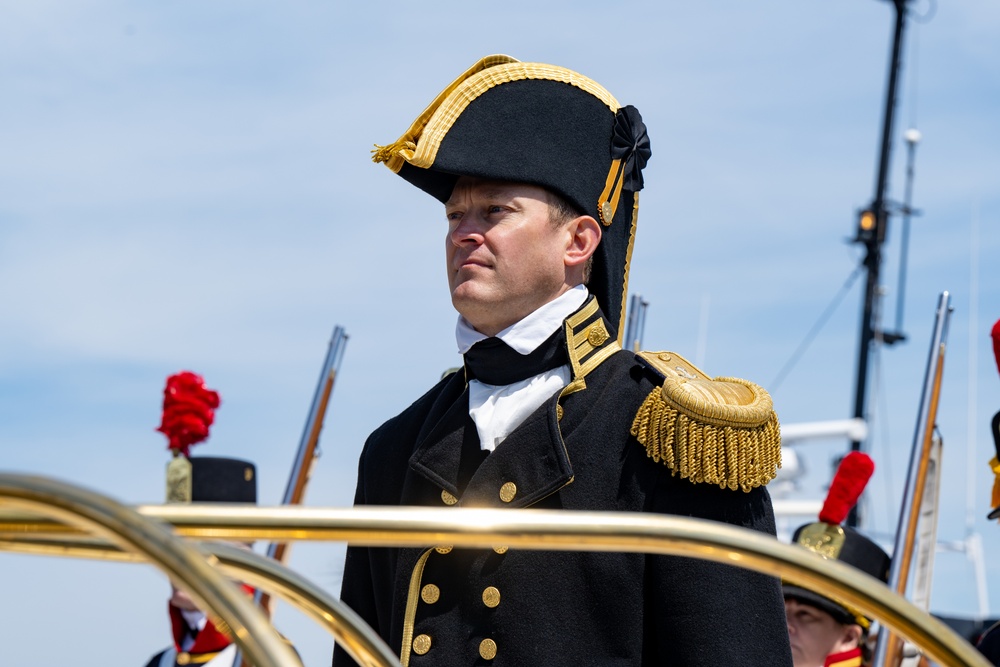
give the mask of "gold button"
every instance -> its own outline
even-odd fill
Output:
[[[450,506],[455,504],[459,501],[456,497],[446,490],[442,490],[441,494],[441,498],[444,503],[445,504]]]
[[[440,588],[433,584],[426,584],[421,590],[421,599],[428,604],[433,604],[439,600],[440,596]]]
[[[179,652],[176,657],[176,663],[179,665],[187,665],[191,662],[191,657],[189,653],[185,652]]]
[[[663,361],[670,361],[672,357],[669,353],[664,352],[659,354],[658,353],[658,358]]]
[[[610,203],[608,202],[603,202],[601,206],[600,213],[601,220],[604,225],[609,226],[612,222],[614,212]]]
[[[594,347],[598,347],[604,343],[610,337],[608,333],[604,328],[600,321],[592,326],[589,331],[587,337],[589,343]]]
[[[505,546],[494,546],[493,549],[497,554],[503,554],[507,552],[509,547]]]
[[[482,594],[482,599],[485,606],[490,608],[494,608],[498,606],[500,602],[500,593],[498,589],[492,586],[485,588]]]
[[[479,650],[480,655],[483,659],[488,660],[494,659],[497,653],[497,644],[491,639],[487,638],[480,643]]]
[[[453,547],[449,545],[447,546],[440,546],[435,548],[435,551],[441,554],[447,554],[451,552]]]
[[[564,410],[562,406],[558,404],[557,403],[556,412],[557,416],[557,420],[561,420],[562,419],[564,414]]]
[[[425,634],[421,634],[414,638],[412,645],[414,652],[419,655],[424,655],[431,649],[431,638]]]
[[[501,486],[499,495],[501,500],[506,503],[510,503],[515,497],[517,490],[516,485],[512,482],[507,482]]]

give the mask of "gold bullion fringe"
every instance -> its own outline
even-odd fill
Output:
[[[709,483],[733,490],[740,488],[745,492],[766,484],[775,477],[780,464],[780,429],[776,413],[772,409],[766,421],[756,426],[733,426],[708,423],[686,414],[667,404],[660,388],[656,388],[647,397],[637,413],[630,431],[646,449],[648,457],[666,465],[673,475],[699,483]]]

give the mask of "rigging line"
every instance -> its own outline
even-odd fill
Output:
[[[858,264],[843,285],[809,332],[781,369],[769,386],[771,393],[775,392],[781,383],[794,366],[833,313],[861,272],[862,266]]]

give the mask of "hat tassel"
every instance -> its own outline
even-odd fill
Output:
[[[372,155],[372,161],[377,164],[387,162],[394,156],[403,150],[410,150],[412,151],[416,149],[416,144],[412,141],[400,140],[385,146],[374,144],[375,148],[371,151]]]

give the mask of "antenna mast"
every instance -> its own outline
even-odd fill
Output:
[[[885,241],[889,215],[886,197],[892,132],[902,40],[908,0],[891,0],[896,12],[895,26],[885,103],[878,169],[874,198],[869,208],[860,213],[856,235],[852,242],[863,244],[867,250],[863,264],[867,273],[864,304],[862,313],[855,400],[853,417],[866,420],[866,401],[868,368],[872,346],[875,340],[876,327],[875,316],[875,301],[878,296],[879,275],[882,256],[882,246]],[[901,332],[882,332],[880,339],[889,345],[906,339]],[[859,524],[858,506],[854,506],[847,519],[847,525],[855,527]],[[851,444],[851,451],[862,451],[862,441],[854,440]]]

